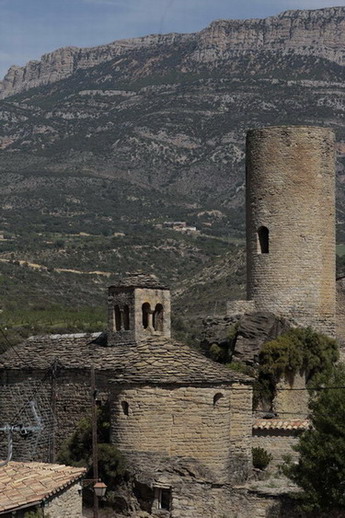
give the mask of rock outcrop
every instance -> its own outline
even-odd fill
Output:
[[[215,344],[224,350],[228,350],[228,362],[230,359],[243,362],[249,364],[254,364],[258,363],[260,350],[263,344],[276,338],[282,334],[286,333],[291,327],[291,323],[287,320],[277,316],[272,313],[263,311],[259,311],[240,315],[232,315],[222,318],[211,318],[205,319],[203,328],[202,347],[206,349]]]
[[[276,338],[280,335],[287,332],[292,327],[287,320],[276,316],[272,313],[262,311],[243,315],[239,321],[234,349],[234,358],[250,363],[254,362],[258,362],[259,353],[263,344]]]

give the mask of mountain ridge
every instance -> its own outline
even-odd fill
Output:
[[[132,51],[156,46],[173,45],[187,42],[196,44],[196,48],[182,64],[187,67],[194,62],[218,61],[221,53],[230,56],[240,52],[259,50],[281,50],[286,52],[290,50],[303,55],[313,54],[330,60],[342,65],[345,63],[345,7],[341,6],[314,10],[293,10],[285,11],[275,16],[238,20],[216,20],[200,32],[186,33],[153,34],[136,38],[128,38],[97,46],[84,48],[71,46],[61,48],[43,55],[40,60],[29,61],[24,67],[12,66],[0,83],[0,100],[34,87],[53,83],[70,76],[78,70],[91,68]],[[320,23],[322,17],[324,26],[322,30],[318,27]],[[248,37],[243,37],[245,31]]]

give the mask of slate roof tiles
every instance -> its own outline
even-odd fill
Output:
[[[107,348],[105,335],[100,333],[92,334],[58,335],[36,336],[30,338],[14,348],[7,350],[0,358],[0,370],[5,368],[26,370],[35,369],[47,369],[56,359],[63,368],[68,369],[90,368],[93,363],[96,370],[108,371],[109,379],[119,384],[135,383],[146,384],[215,384],[239,382],[250,383],[251,378],[243,374],[233,371],[222,365],[218,364],[207,358],[195,349],[169,339],[156,337],[148,338],[141,342],[118,344]]]

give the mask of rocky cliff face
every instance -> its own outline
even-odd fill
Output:
[[[159,47],[163,45],[172,45],[177,41],[182,42],[189,36],[172,34],[166,35],[152,35],[144,37],[117,41],[109,44],[90,48],[66,47],[43,55],[40,61],[29,61],[24,67],[12,66],[8,71],[4,78],[0,83],[0,98],[4,98],[19,92],[27,90],[31,88],[52,83],[68,77],[78,70],[90,68],[128,53],[139,49],[144,50],[153,47]]]
[[[216,21],[199,33],[185,34],[152,35],[140,38],[116,41],[107,45],[89,48],[66,47],[44,55],[40,61],[30,61],[23,67],[12,66],[0,84],[0,99],[38,86],[50,84],[70,76],[77,71],[94,67],[118,57],[131,55],[141,50],[155,50],[157,54],[164,53],[168,48],[171,52],[178,46],[184,45],[184,51],[178,66],[181,71],[189,71],[201,64],[216,67],[218,62],[240,54],[262,51],[280,51],[284,53],[293,52],[297,54],[325,58],[343,66],[345,62],[345,7],[336,7],[310,11],[286,11],[277,16],[261,19],[239,20],[222,20]],[[141,75],[150,72],[150,66],[145,70],[141,71]],[[121,66],[121,59],[117,65]]]
[[[344,48],[345,42],[345,6],[309,11],[286,11],[277,16],[261,19],[256,19],[233,21],[217,21],[213,23],[206,29],[200,33],[200,37],[205,47],[214,45],[220,49],[229,53],[260,50],[280,50],[286,52],[293,50],[301,54],[311,54],[333,60],[340,64],[344,64],[345,52]]]

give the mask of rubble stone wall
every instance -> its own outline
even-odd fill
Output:
[[[52,518],[80,518],[82,515],[82,498],[78,491],[80,484],[79,482],[75,482],[69,489],[63,491],[57,495],[52,498],[45,506],[46,515]]]
[[[144,514],[140,511],[132,514],[132,518],[139,518],[152,516],[163,518],[194,518],[198,517],[217,518],[292,518],[303,517],[297,512],[293,503],[284,497],[274,496],[270,494],[261,494],[258,492],[249,490],[244,487],[241,489],[232,487],[228,485],[211,485],[210,483],[201,481],[185,481],[180,486],[176,486],[176,491],[172,491],[172,506],[171,511],[162,511],[152,510],[151,514]]]
[[[305,419],[309,413],[309,394],[306,385],[306,379],[304,374],[296,373],[289,377],[287,376],[281,378],[276,386],[276,393],[273,402],[273,411],[277,413],[280,418],[285,419]]]
[[[280,430],[253,430],[252,447],[258,447],[262,448],[272,455],[272,460],[269,465],[269,469],[275,468],[284,462],[284,457],[289,456],[294,460],[298,460],[298,453],[292,449],[298,442],[300,432]]]
[[[35,452],[35,460],[46,462],[53,461],[63,442],[72,435],[81,418],[91,414],[90,370],[70,372],[64,371],[57,375],[55,382],[49,377],[42,382],[45,373],[40,371],[32,372],[30,376],[17,370],[10,370],[2,374],[1,384],[0,413],[4,423],[13,423],[36,424],[32,414],[29,409],[29,401],[33,398],[37,403],[37,408],[45,426],[49,426],[49,431],[44,430],[39,440],[37,448],[34,446],[35,436],[29,436],[25,439],[16,433],[13,438],[13,460],[20,460],[27,461],[31,460],[32,451]],[[104,402],[108,397],[105,377],[96,374],[98,391],[97,397]],[[0,456],[4,454],[6,447],[5,440],[0,443]],[[55,416],[55,426],[52,416],[53,411]],[[55,440],[52,439],[54,429]],[[55,393],[55,402],[52,394]]]

